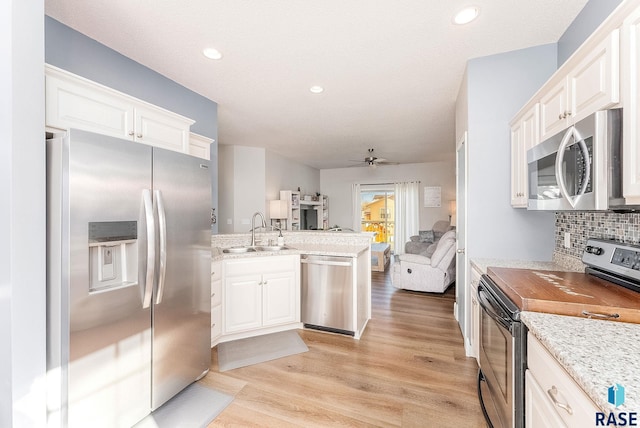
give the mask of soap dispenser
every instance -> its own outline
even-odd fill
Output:
[[[284,238],[282,234],[282,230],[280,229],[279,229],[279,234],[277,238],[277,245],[280,246],[284,246]]]

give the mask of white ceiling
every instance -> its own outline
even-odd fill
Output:
[[[454,106],[466,63],[468,59],[557,41],[588,0],[473,0],[482,9],[477,20],[465,26],[453,26],[452,17],[456,11],[469,4],[467,0],[321,0],[253,0],[45,0],[45,8],[48,15],[204,96],[218,103],[219,143],[263,147],[316,168],[355,166],[349,159],[364,159],[368,148],[375,148],[375,155],[401,164],[454,159]],[[204,47],[215,47],[223,53],[223,60],[211,61],[200,53]],[[326,91],[317,95],[308,91],[311,85],[322,85]]]

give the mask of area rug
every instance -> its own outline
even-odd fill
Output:
[[[193,383],[171,399],[151,414],[134,426],[134,428],[201,428],[205,427],[212,421],[233,401],[233,397],[197,383]]]
[[[295,330],[286,331],[222,343],[218,345],[218,355],[219,371],[222,372],[234,369],[272,360],[308,351],[308,348]]]

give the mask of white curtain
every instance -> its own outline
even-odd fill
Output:
[[[354,183],[352,186],[352,204],[353,222],[352,227],[355,232],[359,232],[361,229],[361,205],[360,184]]]
[[[418,234],[419,224],[419,182],[400,182],[394,183],[395,197],[395,232],[394,236],[395,244],[395,254],[404,254],[404,244],[409,241],[409,237]]]

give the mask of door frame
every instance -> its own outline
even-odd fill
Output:
[[[454,306],[454,314],[463,335],[466,354],[471,355],[471,349],[467,333],[469,329],[468,325],[471,314],[470,313],[468,294],[469,287],[468,280],[469,274],[467,252],[467,220],[468,200],[467,196],[468,192],[468,173],[469,169],[468,160],[468,132],[464,131],[462,136],[456,143],[456,237],[456,302]],[[460,166],[460,156],[462,156],[464,161],[464,165]]]

